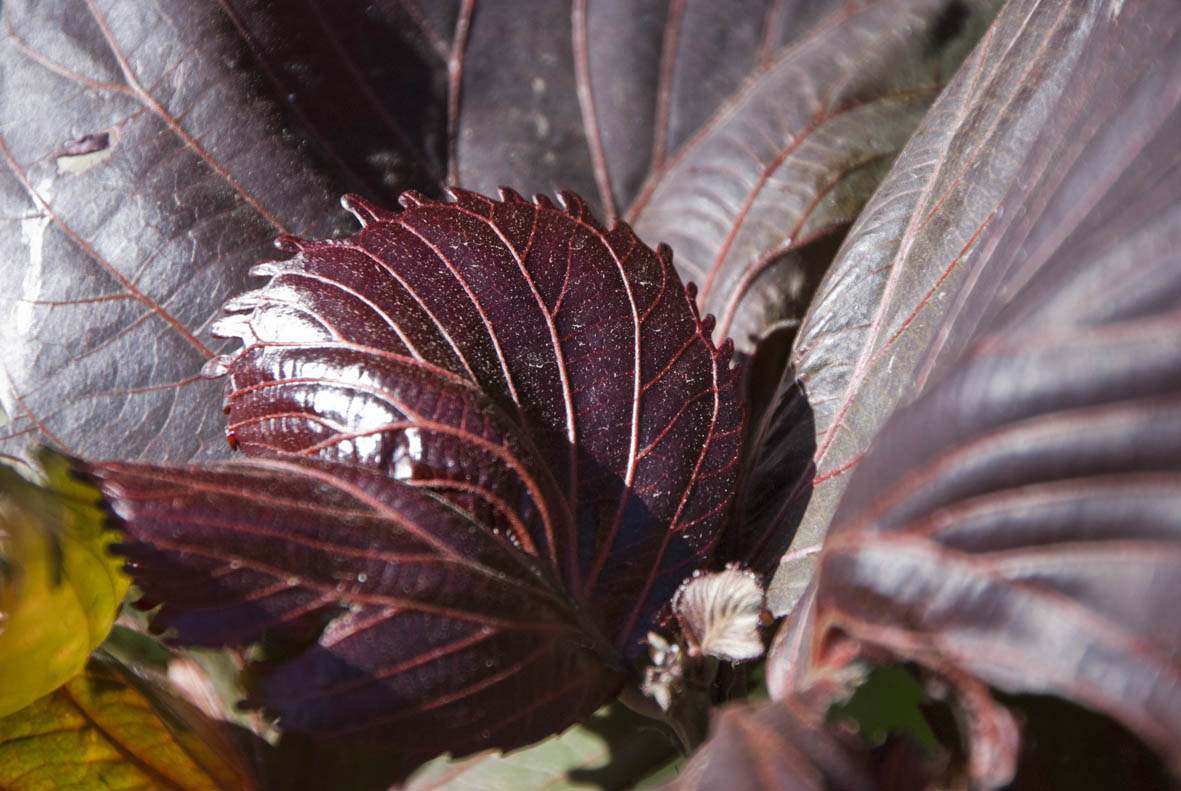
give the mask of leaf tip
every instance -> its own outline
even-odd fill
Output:
[[[363,227],[375,222],[390,218],[391,214],[356,194],[348,193],[341,196],[340,200],[342,207],[351,213]],[[404,193],[398,200],[405,207],[410,193]]]
[[[498,189],[498,194],[501,201],[508,203],[526,203],[525,199],[514,189],[501,185]],[[540,196],[535,195],[534,199],[535,203]]]
[[[206,361],[200,370],[200,377],[204,379],[215,379],[220,378],[228,372],[231,366],[231,362],[227,355],[217,355]]]
[[[430,204],[432,201],[418,191],[409,190],[400,194],[398,201],[399,205],[404,209],[411,209]],[[450,197],[455,195],[449,187],[446,192]]]
[[[720,360],[727,363],[732,359],[735,347],[732,338],[726,338],[718,348],[718,356]]]
[[[275,247],[285,254],[294,255],[304,250],[306,246],[306,240],[290,235],[284,235],[275,239],[273,243]],[[262,262],[265,264],[274,262]]]
[[[280,269],[277,262],[273,261],[264,261],[251,266],[248,271],[249,276],[254,277],[272,277],[280,273]]]
[[[213,337],[222,339],[235,338],[240,338],[244,340],[252,334],[249,327],[249,315],[241,312],[241,307],[235,312],[216,321],[210,326],[210,333]],[[231,309],[227,306],[227,310]]]
[[[572,218],[582,221],[587,219],[588,211],[585,203],[581,197],[575,192],[568,190],[563,190],[558,192],[557,196],[566,214]]]

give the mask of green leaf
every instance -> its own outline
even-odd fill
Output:
[[[56,691],[0,721],[0,787],[8,791],[29,791],[44,789],[171,789],[175,791],[213,791],[257,788],[240,747],[225,724],[205,718],[194,706],[149,689],[109,660],[99,658],[91,661],[82,673]]]
[[[675,756],[674,737],[660,725],[616,703],[602,708],[587,721],[530,747],[504,754],[486,753],[456,761],[443,756],[422,766],[405,784],[406,791],[430,791],[514,788],[523,791],[543,788],[547,790],[632,788],[650,773],[656,771]]]
[[[103,641],[111,627],[129,582],[120,570],[122,562],[110,555],[107,548],[116,535],[105,528],[97,490],[70,477],[65,457],[43,450],[38,456],[45,482],[42,486],[25,479],[12,467],[0,466],[0,717],[17,711],[60,686],[81,671],[91,651]]]
[[[828,712],[829,720],[852,724],[868,744],[875,746],[881,745],[890,734],[903,734],[911,737],[927,755],[933,755],[939,748],[938,740],[919,707],[930,702],[924,690],[903,665],[893,664],[876,667],[846,702],[833,705]]]

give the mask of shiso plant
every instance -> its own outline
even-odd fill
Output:
[[[1169,788],[1181,774],[1181,186],[1181,17],[1173,0],[812,0],[288,3],[98,0],[7,1],[0,5],[0,265],[9,315],[0,325],[4,467],[0,469],[0,788],[546,788]]]

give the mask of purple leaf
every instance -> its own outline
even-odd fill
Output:
[[[707,0],[678,0],[666,3],[637,3],[630,0],[557,0],[538,5],[468,3],[459,18],[469,24],[456,53],[456,77],[459,99],[452,181],[486,193],[511,182],[527,193],[573,189],[586,197],[590,206],[610,219],[627,214],[644,181],[659,172],[711,115],[730,100],[750,75],[764,68],[779,48],[807,32],[817,17],[840,4],[839,0],[773,2],[769,0],[733,0],[723,5]]]
[[[720,318],[721,332],[734,338],[740,352],[752,352],[757,342],[778,328],[790,336],[790,323],[799,319],[841,239],[944,84],[991,20],[996,2],[952,3],[923,0],[835,7],[775,58],[762,63],[733,101],[652,177],[632,208],[640,234],[672,243],[685,275],[701,284],[700,305]],[[758,402],[745,483],[737,496],[743,512],[728,535],[723,554],[770,575],[787,548],[809,498],[812,477],[807,466],[815,449],[815,426],[808,403],[798,396],[778,398],[773,412],[761,416]],[[779,369],[762,362],[765,371],[750,371],[773,384]]]
[[[0,361],[4,376],[0,397],[7,417],[5,450],[18,454],[40,437],[78,453],[177,460],[224,455],[214,387],[195,376],[202,363],[220,349],[203,331],[223,300],[246,286],[245,269],[262,256],[275,235],[294,229],[326,236],[344,225],[333,198],[351,183],[345,174],[328,177],[305,161],[296,138],[278,134],[280,96],[253,94],[253,78],[236,67],[250,54],[250,41],[235,39],[232,14],[196,3],[57,2],[4,3],[5,36],[0,46],[4,119],[0,140],[0,234],[0,272],[12,318],[0,330]]]
[[[967,72],[983,99],[963,106],[963,118],[1005,134],[963,166],[965,195],[941,232],[948,241],[973,238],[958,287],[944,296],[952,311],[925,334],[932,339],[910,370],[920,394],[887,421],[849,481],[824,548],[810,623],[798,619],[772,656],[771,675],[790,673],[798,686],[812,670],[845,660],[831,653],[844,634],[862,651],[918,661],[953,680],[976,678],[1007,691],[1057,694],[1117,718],[1180,771],[1175,747],[1181,740],[1181,635],[1174,612],[1181,583],[1181,536],[1175,516],[1181,503],[1181,209],[1178,143],[1181,138],[1181,51],[1175,5],[1164,0],[1113,8],[1012,3],[987,41],[1018,43],[995,55],[987,42]],[[1014,129],[992,114],[992,82],[1011,86],[1004,95],[1034,102]],[[1033,73],[1040,92],[1022,90]],[[977,724],[996,713],[979,706]],[[1055,50],[1052,61],[1028,53]],[[956,107],[956,85],[943,100]]]
[[[736,473],[742,417],[726,346],[716,351],[673,267],[667,247],[655,254],[622,225],[608,232],[594,221],[577,195],[563,193],[564,211],[541,198],[534,205],[505,190],[502,203],[458,190],[456,203],[437,203],[407,194],[402,213],[386,212],[353,197],[345,201],[366,227],[359,236],[342,242],[287,241],[294,258],[260,265],[255,272],[272,276],[266,286],[229,302],[232,314],[216,330],[242,338],[243,352],[213,361],[210,371],[226,371],[230,439],[250,454],[298,454],[377,467],[392,476],[435,488],[547,561],[551,572],[610,618],[603,628],[630,654],[646,631],[644,611],[659,607],[714,543],[724,517]],[[610,562],[621,553],[628,563]]]
[[[736,474],[743,419],[727,345],[716,350],[665,249],[653,253],[623,225],[604,230],[574,194],[563,194],[564,210],[505,191],[500,202],[462,191],[451,204],[406,194],[403,212],[387,212],[353,197],[345,201],[365,226],[356,238],[322,242],[284,239],[294,258],[258,265],[268,284],[231,301],[217,332],[242,338],[242,351],[212,360],[209,371],[225,374],[230,439],[249,454],[272,460],[254,466],[199,469],[92,464],[133,541],[128,550],[140,583],[182,642],[240,645],[266,636],[308,639],[350,602],[373,606],[331,622],[315,646],[293,663],[266,674],[256,701],[281,714],[284,727],[330,735],[358,734],[385,744],[410,721],[396,713],[413,701],[440,723],[424,729],[420,759],[441,751],[519,746],[588,714],[620,688],[623,659],[633,659],[679,583],[705,563],[722,527]],[[386,696],[364,689],[357,710],[339,702],[339,687],[377,683]],[[448,655],[438,672],[415,664],[423,653]],[[478,710],[487,713],[479,728],[457,732]],[[500,710],[537,700],[513,720]],[[383,599],[361,599],[371,582]]]
[[[791,491],[813,480],[813,493],[792,544],[768,591],[773,611],[784,613],[794,604],[812,574],[819,546],[851,471],[859,463],[876,432],[897,405],[914,398],[927,375],[919,366],[947,311],[958,309],[951,299],[963,283],[983,279],[981,267],[994,226],[1012,221],[1004,216],[1008,193],[1032,176],[1024,158],[1046,134],[1058,134],[1066,119],[1056,107],[1079,101],[1067,92],[1067,82],[1092,36],[1096,19],[1106,13],[1087,6],[1042,5],[1023,17],[1011,13],[991,29],[940,97],[853,228],[821,286],[795,341],[791,359],[798,381],[790,375],[782,382],[778,409],[789,416],[797,410],[789,403],[806,397],[814,412],[816,439],[813,469],[797,461],[785,485]],[[784,469],[766,467],[751,478],[756,489],[785,476]],[[773,448],[759,452],[775,456]]]
[[[137,582],[163,606],[153,623],[174,630],[178,641],[197,645],[244,646],[262,638],[316,642],[294,657],[259,668],[251,703],[279,717],[280,727],[335,739],[354,739],[395,747],[406,761],[416,763],[449,749],[458,754],[493,747],[510,748],[541,738],[597,707],[623,683],[609,645],[599,644],[538,562],[431,492],[362,467],[300,461],[257,461],[200,468],[101,463],[86,468],[99,477],[129,536],[123,549]]]
[[[859,212],[942,87],[986,27],[999,4],[991,0],[950,4],[941,0],[908,0],[830,7],[831,13],[807,29],[807,34],[754,71],[723,112],[711,119],[641,192],[631,210],[639,234],[672,244],[686,277],[700,284],[702,310],[719,316],[720,332],[733,338],[739,351],[748,353],[771,326],[784,319],[799,319],[830,257],[807,264],[806,247],[825,236],[842,234]]]

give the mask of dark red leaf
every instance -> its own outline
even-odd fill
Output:
[[[720,318],[721,332],[734,338],[740,352],[750,353],[769,332],[781,331],[787,343],[843,237],[944,84],[986,28],[999,4],[990,0],[969,3],[909,0],[825,8],[830,13],[801,31],[800,37],[773,59],[761,64],[734,99],[651,179],[633,207],[640,234],[672,243],[683,272],[702,286],[698,303]],[[725,557],[747,563],[769,576],[779,562],[810,498],[816,430],[808,401],[799,395],[779,395],[771,412],[763,414],[757,401],[744,484],[738,495],[742,515],[728,534]],[[761,360],[769,391],[782,368]]]
[[[210,371],[225,374],[229,435],[246,453],[275,460],[255,467],[175,470],[108,463],[92,465],[131,537],[137,580],[153,599],[166,602],[160,624],[176,628],[179,641],[237,645],[265,636],[309,639],[346,604],[373,605],[332,622],[312,650],[264,677],[257,701],[281,713],[285,728],[388,742],[409,721],[399,712],[412,701],[441,723],[423,730],[422,753],[518,746],[588,714],[619,688],[624,661],[641,653],[643,637],[680,582],[705,563],[723,524],[736,473],[743,418],[727,348],[716,350],[664,247],[658,254],[640,243],[626,226],[601,228],[576,196],[564,193],[565,210],[506,191],[500,202],[462,191],[451,204],[406,195],[403,212],[386,212],[353,197],[346,202],[365,226],[359,236],[335,242],[284,241],[296,256],[256,267],[269,283],[230,302],[217,331],[242,338],[243,350],[212,361]],[[336,700],[344,682],[387,689],[385,697],[364,690],[358,710]],[[428,672],[411,660],[448,647],[443,670]],[[357,620],[367,625],[346,649],[336,647]],[[370,580],[384,597],[370,602],[363,597]],[[536,700],[510,719],[502,710]],[[464,724],[486,711],[473,733]],[[303,468],[288,460],[319,459]]]
[[[578,197],[564,192],[564,211],[539,198],[535,205],[506,190],[502,203],[461,191],[455,203],[438,203],[407,195],[402,213],[385,212],[353,197],[346,202],[366,227],[358,237],[342,242],[287,241],[296,256],[255,269],[272,277],[265,287],[228,303],[234,314],[216,327],[243,340],[243,352],[215,360],[210,370],[226,371],[230,438],[250,454],[298,454],[367,465],[437,490],[546,561],[548,569],[580,600],[591,601],[606,618],[602,628],[629,654],[643,637],[650,614],[709,551],[725,515],[738,459],[742,415],[725,349],[716,351],[673,267],[667,247],[653,254],[623,225],[608,232],[596,223]]]
[[[22,453],[39,437],[80,454],[179,460],[225,455],[214,387],[196,377],[201,364],[221,348],[204,331],[223,300],[247,286],[246,268],[265,254],[272,238],[291,229],[326,236],[345,226],[334,197],[355,183],[344,167],[330,174],[305,158],[300,147],[312,134],[280,134],[286,95],[260,89],[260,82],[240,67],[251,58],[252,40],[238,37],[230,5],[173,0],[156,3],[52,1],[4,3],[0,51],[2,126],[0,135],[0,273],[10,318],[0,329],[1,403],[10,420],[3,430],[5,452]]]
[[[1038,110],[962,167],[965,193],[942,233],[945,239],[973,239],[958,288],[944,296],[952,312],[924,334],[933,340],[909,370],[920,394],[889,419],[852,475],[824,546],[811,625],[797,623],[771,662],[772,675],[790,672],[798,685],[812,669],[845,661],[849,638],[862,649],[918,661],[959,684],[974,678],[1008,691],[1056,694],[1111,714],[1180,769],[1176,747],[1181,741],[1181,636],[1175,611],[1181,578],[1181,335],[1181,49],[1175,4],[1162,0],[1119,7],[1010,3],[967,73],[982,98],[962,106],[972,129],[1009,123],[993,116],[990,84],[1008,85],[1007,95]],[[977,701],[977,725],[996,713]],[[957,85],[942,100],[956,107]],[[935,257],[951,270],[958,256]],[[985,740],[982,753],[1000,748]]]
[[[186,644],[242,646],[263,639],[316,643],[293,657],[259,668],[251,702],[278,716],[281,727],[334,739],[354,739],[391,746],[414,764],[449,748],[458,755],[494,746],[508,748],[536,740],[595,708],[617,691],[623,679],[610,645],[600,644],[538,562],[429,491],[362,467],[300,461],[261,461],[196,468],[104,463],[86,468],[99,477],[130,538],[122,550],[138,583],[164,605],[153,622]]]
[[[846,3],[841,0],[731,0],[723,5],[711,0],[680,0],[664,3],[637,3],[632,0],[554,0],[542,4],[466,3],[458,18],[469,23],[460,40],[461,25],[456,26],[455,76],[459,97],[452,181],[488,193],[511,182],[527,193],[572,189],[584,195],[591,206],[611,219],[627,214],[644,181],[659,174],[698,129],[739,91],[747,78],[763,69],[783,45],[808,33],[817,18]]]

